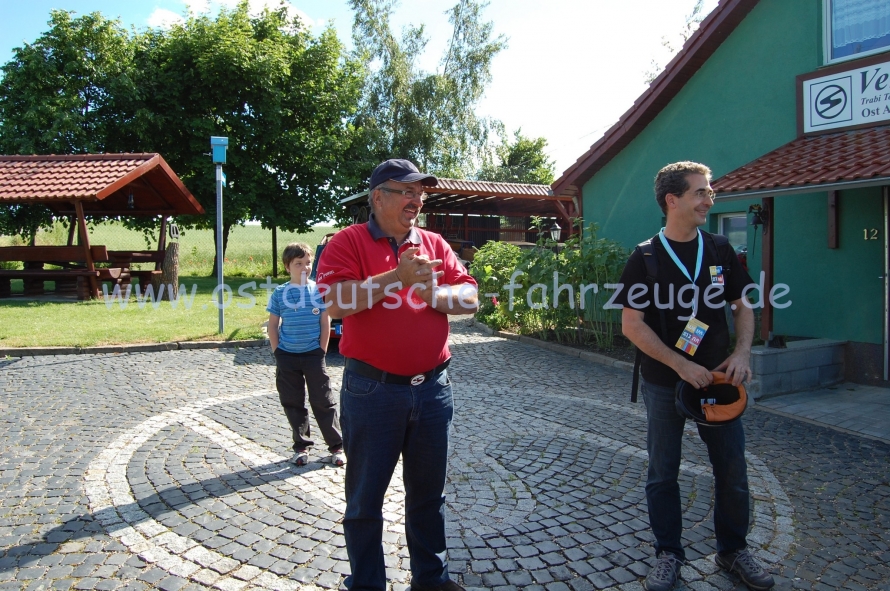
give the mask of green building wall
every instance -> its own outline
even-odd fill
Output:
[[[783,197],[774,199],[776,224],[775,237],[775,282],[789,284],[792,304],[788,309],[775,311],[774,330],[777,334],[810,337],[830,337],[857,342],[883,344],[883,328],[884,284],[883,195],[880,187],[838,192],[838,249],[827,248],[827,193]]]
[[[665,109],[631,143],[582,187],[585,221],[599,223],[601,235],[631,247],[656,233],[662,224],[662,213],[654,201],[653,179],[663,165],[684,159],[707,163],[716,178],[754,160],[797,137],[796,76],[816,70],[822,63],[822,33],[821,2],[814,0],[761,0]],[[883,284],[876,279],[882,274],[883,241],[862,241],[862,228],[878,226],[883,213],[880,188],[841,193],[841,249],[827,249],[827,198],[824,193],[775,198],[775,282],[789,284],[791,307],[775,310],[774,329],[778,335],[825,337],[869,343],[883,343],[881,322],[862,322],[863,310],[873,310],[883,318]],[[752,277],[759,278],[762,237],[748,227],[748,263]],[[717,231],[717,214],[743,212],[760,199],[715,203],[708,229]],[[874,275],[874,283],[862,283],[864,278]]]

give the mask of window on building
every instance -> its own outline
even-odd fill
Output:
[[[890,10],[888,10],[887,0],[824,0],[826,63],[846,60],[890,50]]]
[[[745,213],[739,212],[740,213],[720,214],[718,217],[718,233],[726,236],[737,253],[747,253],[747,217]]]

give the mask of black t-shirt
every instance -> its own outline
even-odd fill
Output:
[[[646,267],[640,250],[635,248],[620,278],[621,290],[614,299],[614,303],[645,311],[644,321],[668,347],[696,363],[712,370],[727,358],[730,339],[724,304],[741,298],[744,288],[753,282],[729,244],[717,248],[715,261],[713,238],[703,231],[703,262],[695,285],[697,289],[697,312],[695,318],[709,326],[695,353],[691,355],[675,346],[687,324],[692,308],[691,304],[694,294],[690,281],[677,266],[657,237],[652,241],[657,260],[657,300],[646,280]],[[644,355],[641,367],[643,377],[647,382],[672,388],[680,378],[670,367]],[[698,250],[698,238],[688,242],[667,241],[685,267],[690,277],[694,276]],[[713,287],[710,269],[713,265],[723,267],[723,290]],[[663,307],[667,334],[663,335],[660,315],[656,303]]]

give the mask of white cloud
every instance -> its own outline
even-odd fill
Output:
[[[183,0],[189,13],[196,14],[202,14],[208,12],[210,9],[210,0]]]
[[[162,28],[167,29],[177,24],[185,22],[182,16],[167,9],[160,8],[156,8],[147,19],[147,24],[152,28]]]
[[[288,19],[299,18],[307,28],[322,27],[327,23],[324,19],[320,19],[316,22],[304,12],[298,9],[289,2],[280,0],[248,0],[248,11],[251,16],[257,16],[262,13],[264,9],[278,10],[283,4],[287,12]],[[217,12],[222,8],[229,10],[235,9],[240,0],[182,0],[188,13],[197,15]],[[159,13],[165,13],[174,14],[170,11],[158,8],[152,16]],[[160,26],[153,24],[149,21],[150,26]],[[179,18],[177,22],[182,22],[183,18]]]

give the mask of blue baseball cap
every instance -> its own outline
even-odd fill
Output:
[[[420,182],[425,186],[437,186],[438,180],[435,176],[421,173],[413,163],[404,159],[389,159],[378,165],[371,174],[369,187],[372,190],[383,183],[390,180],[402,183]]]

